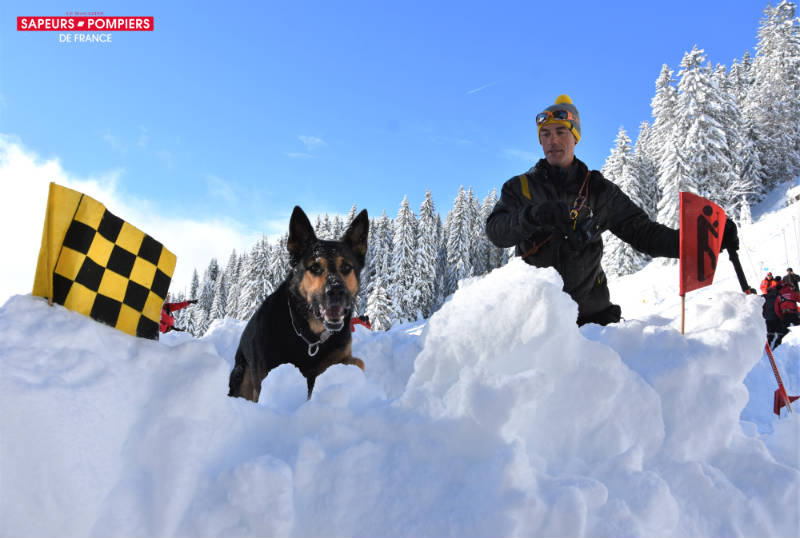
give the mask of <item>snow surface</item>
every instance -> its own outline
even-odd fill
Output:
[[[334,366],[318,379],[313,398],[305,401],[305,380],[293,366],[280,366],[265,379],[259,404],[226,397],[228,377],[244,321],[217,322],[202,340],[174,332],[155,342],[137,339],[32,296],[14,295],[0,311],[0,536],[800,536],[800,420],[796,414],[777,418],[771,411],[775,380],[762,349],[764,337],[760,298],[742,294],[724,254],[713,286],[687,294],[686,334],[681,336],[677,266],[655,262],[640,272],[611,282],[612,298],[622,305],[624,321],[610,327],[575,327],[576,305],[563,291],[556,271],[530,267],[516,260],[482,278],[467,280],[432,319],[379,333],[357,326],[352,350],[366,362],[366,372],[347,366]],[[765,267],[782,274],[784,259],[799,266],[797,241],[785,243],[800,212],[800,203],[784,209],[777,199],[756,223],[742,229],[742,257],[751,285],[757,286]],[[800,392],[800,330],[796,329],[775,353],[789,393]]]

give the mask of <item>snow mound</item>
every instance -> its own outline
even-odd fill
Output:
[[[305,381],[293,366],[281,366],[265,379],[259,404],[226,397],[228,376],[244,322],[219,321],[202,340],[172,332],[159,342],[141,341],[32,296],[13,296],[0,310],[0,536],[123,536],[475,536],[479,535],[794,536],[800,534],[800,455],[796,452],[800,421],[794,416],[777,424],[767,415],[745,416],[753,383],[764,383],[760,346],[763,333],[759,299],[724,290],[687,302],[687,316],[700,321],[683,337],[667,315],[608,326],[575,327],[576,305],[562,291],[558,274],[515,261],[483,278],[469,281],[423,326],[411,324],[380,334],[357,327],[352,351],[366,362],[366,372],[348,366],[334,366],[318,379],[313,399],[305,401]],[[779,350],[783,361],[799,361],[791,336]]]

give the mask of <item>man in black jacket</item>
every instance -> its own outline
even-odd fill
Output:
[[[679,232],[653,221],[615,185],[603,177],[599,171],[591,171],[573,154],[580,137],[580,119],[577,109],[567,95],[560,95],[555,103],[536,116],[539,138],[545,157],[526,173],[512,178],[503,185],[500,199],[487,219],[486,228],[488,237],[496,246],[504,248],[515,246],[517,252],[527,263],[540,267],[554,267],[562,277],[565,290],[578,304],[578,325],[593,323],[604,325],[620,321],[621,307],[611,303],[605,275],[601,266],[603,247],[601,233],[608,230],[638,250],[654,257],[679,257]],[[739,248],[735,224],[728,218],[721,248]]]
[[[789,283],[796,291],[800,291],[800,276],[794,273],[791,267],[789,267],[786,274],[782,279],[784,283]]]

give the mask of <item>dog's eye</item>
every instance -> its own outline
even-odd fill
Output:
[[[308,269],[312,274],[317,275],[321,275],[323,271],[322,266],[318,263],[313,263]]]
[[[351,272],[353,268],[350,264],[346,263],[342,263],[342,264],[339,269],[341,274],[346,276],[347,275]]]

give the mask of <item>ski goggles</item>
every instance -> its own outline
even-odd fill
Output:
[[[535,119],[537,126],[541,126],[551,119],[556,120],[568,121],[573,122],[577,121],[577,117],[570,112],[566,110],[556,110],[552,111],[547,111],[537,114]]]

